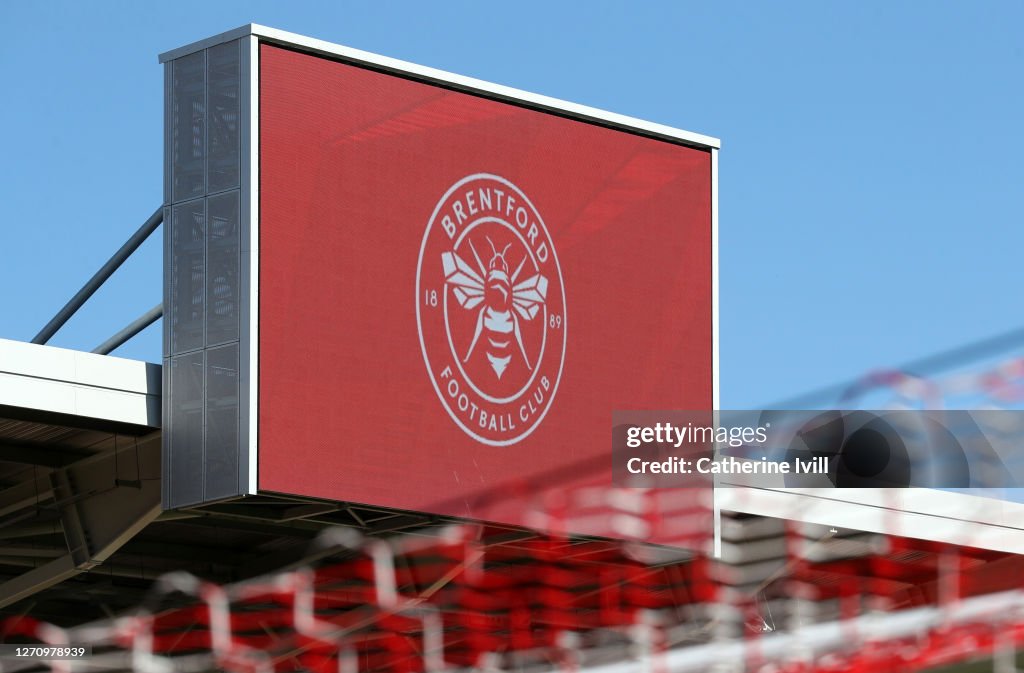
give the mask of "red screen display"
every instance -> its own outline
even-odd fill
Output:
[[[712,408],[711,172],[710,153],[264,44],[260,61],[259,486],[260,490],[519,524],[525,523],[524,504],[539,491],[580,483],[610,483],[612,410]]]

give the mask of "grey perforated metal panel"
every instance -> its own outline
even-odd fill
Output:
[[[182,502],[197,502],[202,499],[204,459],[204,428],[205,424],[203,398],[204,376],[204,352],[196,352],[170,359],[170,405],[169,412],[174,421],[170,428],[164,428],[164,442],[169,451],[165,452],[166,467],[164,474],[169,481],[169,489],[176,499]]]
[[[173,61],[171,68],[171,144],[170,151],[172,159],[172,203],[201,196],[205,193],[206,103],[205,52],[198,52]]]
[[[237,342],[239,335],[239,315],[238,311],[239,297],[239,195],[237,189],[208,199],[208,210],[206,243],[207,257],[206,280],[206,343],[207,347],[230,342]]]
[[[237,343],[206,351],[205,454],[204,496],[206,500],[223,498],[236,494],[238,489],[239,445],[239,349]]]
[[[205,199],[198,199],[173,206],[170,224],[171,240],[171,304],[168,310],[170,334],[171,353],[176,355],[204,347],[204,334],[206,283],[206,230]]]
[[[170,509],[241,495],[248,487],[248,405],[239,401],[249,394],[248,358],[240,359],[240,339],[248,346],[248,311],[242,297],[248,297],[250,258],[246,243],[250,240],[250,180],[242,180],[252,159],[249,139],[255,127],[251,119],[251,37],[220,43],[167,62],[165,70],[165,279],[164,362],[166,369],[164,408],[164,507]]]
[[[207,49],[207,97],[208,119],[207,140],[208,194],[239,187],[240,161],[239,117],[240,113],[240,46],[238,40]]]

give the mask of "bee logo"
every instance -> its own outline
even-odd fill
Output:
[[[485,268],[470,240],[469,245],[479,269],[479,275],[454,252],[441,253],[446,283],[452,287],[452,293],[463,308],[473,310],[480,306],[473,337],[462,363],[469,361],[482,333],[487,333],[487,358],[499,380],[511,360],[510,345],[513,338],[518,348],[515,355],[520,355],[527,369],[532,369],[524,344],[519,319],[529,321],[535,318],[545,300],[548,282],[544,275],[537,273],[517,285],[517,280],[527,260],[526,254],[510,277],[505,255],[511,243],[498,252],[490,238],[486,238],[493,255]]]
[[[514,184],[496,175],[476,174],[460,180],[447,191],[433,211],[421,248],[417,278],[417,315],[422,351],[434,388],[452,419],[468,434],[482,443],[502,446],[515,443],[532,433],[547,414],[561,378],[567,326],[561,271],[547,227],[529,199]]]

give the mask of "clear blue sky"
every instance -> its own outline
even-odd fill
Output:
[[[1023,325],[1024,249],[1024,2],[706,3],[515,2],[179,2],[0,2],[0,128],[4,129],[0,160],[0,337],[28,340],[161,202],[162,74],[157,53],[245,23],[257,22],[406,60],[721,137],[721,359],[723,407],[749,408]],[[54,340],[52,344],[88,350],[161,299],[160,240],[156,235]],[[158,361],[160,356],[159,325],[117,352],[121,355]]]

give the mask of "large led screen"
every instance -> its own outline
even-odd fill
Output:
[[[542,492],[575,484],[610,483],[612,411],[635,409],[710,409],[712,405],[712,165],[709,151],[375,70],[265,44],[260,47],[259,136],[259,490],[524,524],[523,504]]]

